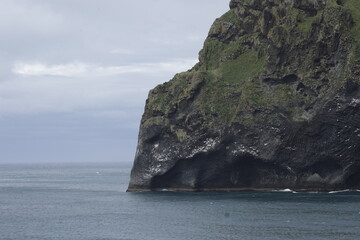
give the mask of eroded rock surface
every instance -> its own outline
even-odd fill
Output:
[[[168,189],[190,191],[222,191],[259,189],[281,189],[288,188],[307,191],[325,191],[354,188],[360,189],[360,15],[360,0],[231,0],[229,11],[215,21],[199,55],[199,63],[187,72],[178,74],[170,81],[150,91],[141,123],[138,146],[128,191]]]

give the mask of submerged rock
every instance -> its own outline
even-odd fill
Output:
[[[128,191],[157,190],[164,189],[190,191],[214,191],[284,189],[311,191],[324,191],[360,188],[360,0],[231,0],[229,11],[215,21],[199,55],[199,62],[189,71],[178,74],[170,81],[161,85],[150,91],[141,123],[138,146]]]

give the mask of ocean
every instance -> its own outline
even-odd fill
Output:
[[[139,193],[125,193],[131,168],[131,163],[105,164],[56,164],[0,165],[0,240],[153,240],[223,240],[289,240],[293,239],[316,240],[342,239],[351,240],[360,239],[360,192],[316,193],[270,192],[204,193],[151,192]]]

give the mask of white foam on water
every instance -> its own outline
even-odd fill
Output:
[[[329,192],[329,194],[333,194],[346,192],[350,192],[353,190],[347,189],[346,190],[332,191]]]
[[[347,192],[360,192],[360,190],[358,189],[344,189],[346,190],[332,191],[328,193],[331,194],[342,193]]]
[[[290,189],[284,189],[282,190],[278,190],[281,192],[294,192]]]
[[[280,190],[271,190],[274,192],[284,192],[297,193],[297,192],[290,189],[282,189]]]

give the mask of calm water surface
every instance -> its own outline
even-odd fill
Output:
[[[37,165],[0,165],[0,240],[64,240],[68,239],[85,240],[158,240],[217,239],[266,240],[290,239],[323,240],[336,239],[353,240],[360,239],[360,192],[347,192],[331,194],[305,194],[285,192],[207,193],[174,193],[170,192],[148,193],[125,193],[131,168],[131,164],[80,164],[58,165],[53,164]]]

